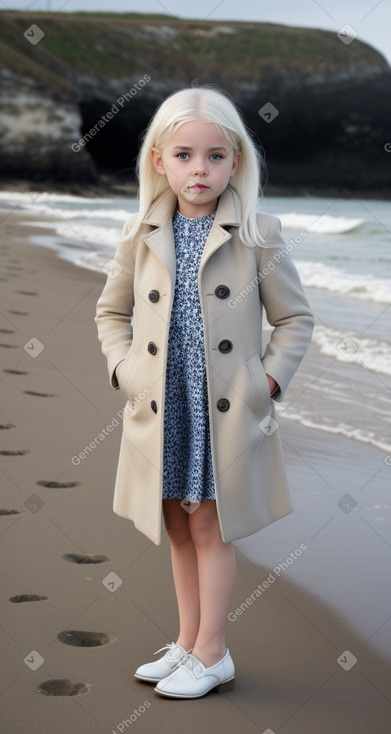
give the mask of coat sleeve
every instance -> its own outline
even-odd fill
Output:
[[[305,354],[311,341],[314,324],[314,317],[304,293],[298,272],[280,232],[281,224],[277,217],[272,216],[265,240],[265,246],[258,248],[257,256],[260,297],[266,312],[267,320],[273,328],[270,340],[261,359],[265,372],[275,379],[280,389],[273,398],[278,402],[282,400],[290,382]]]
[[[125,242],[120,241],[111,268],[101,295],[97,303],[95,321],[98,331],[98,337],[101,343],[102,352],[106,356],[110,382],[111,386],[115,389],[120,388],[115,371],[118,364],[125,359],[133,340],[132,327],[130,321],[133,313],[134,301],[134,246],[128,238]],[[122,233],[121,240],[135,222],[136,215],[132,215],[125,223]]]

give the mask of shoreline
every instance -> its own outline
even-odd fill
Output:
[[[9,430],[1,430],[3,507],[18,513],[0,516],[0,536],[7,575],[1,602],[3,652],[5,659],[0,679],[3,726],[14,733],[49,734],[55,719],[58,733],[108,734],[138,709],[137,732],[199,731],[199,721],[207,720],[210,729],[223,727],[226,734],[257,734],[268,730],[290,734],[325,734],[342,729],[348,734],[388,733],[391,710],[388,583],[389,547],[360,517],[372,494],[389,475],[377,449],[368,452],[351,440],[280,421],[295,509],[293,514],[236,544],[238,572],[226,639],[237,668],[235,689],[220,696],[213,693],[201,700],[182,702],[160,699],[151,687],[134,680],[132,671],[177,634],[177,615],[167,535],[158,548],[112,511],[114,479],[121,429],[116,427],[89,456],[76,466],[71,461],[125,405],[125,397],[111,389],[93,318],[105,275],[76,266],[58,257],[55,251],[27,241],[41,230],[19,226],[20,213],[14,212],[2,221],[2,321],[1,424]],[[90,686],[86,694],[49,697],[37,692],[43,681],[65,679]],[[57,635],[70,630],[107,634],[108,644],[81,648],[62,644]],[[358,501],[357,511],[346,513],[335,505],[342,493],[351,493]],[[98,554],[107,558],[103,563],[71,563],[68,554]],[[38,593],[49,598],[29,603],[10,603],[10,596]],[[308,549],[288,568],[282,566],[302,542]],[[122,582],[112,593],[103,582],[112,571]],[[354,607],[362,608],[359,632],[350,621]],[[44,661],[35,669],[28,666],[32,651],[37,651]],[[345,599],[345,614],[333,601],[333,590]],[[277,577],[268,589],[264,582],[273,573]],[[34,357],[25,347],[33,343],[38,353]],[[329,601],[320,595],[326,588]]]
[[[75,181],[59,181],[47,179],[34,181],[19,179],[0,179],[0,191],[21,192],[34,190],[39,193],[49,192],[53,194],[64,194],[96,198],[118,196],[137,196],[138,190],[138,182],[134,180],[119,181],[115,174],[111,175],[101,174],[96,181],[79,182]],[[351,188],[335,186],[327,187],[320,187],[308,185],[301,185],[294,187],[269,183],[263,190],[263,196],[282,197],[309,197],[347,199],[361,199],[385,201],[391,201],[391,188],[378,190],[366,189],[357,190]]]

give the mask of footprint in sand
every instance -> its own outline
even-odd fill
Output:
[[[37,296],[40,295],[36,292],[33,292],[21,290],[19,290],[15,292],[23,295],[32,296]]]
[[[33,602],[45,600],[47,600],[50,598],[48,596],[36,594],[19,594],[21,595],[16,595],[10,598],[9,601],[15,603]]]
[[[61,642],[68,645],[83,647],[91,647],[107,645],[118,639],[113,636],[108,635],[102,632],[92,632],[76,630],[69,630],[61,632],[57,635],[57,639]]]
[[[29,315],[29,312],[25,311],[15,310],[8,310],[8,313],[15,315],[25,315],[23,316]]]
[[[10,374],[23,375],[29,374],[28,372],[20,370],[12,369],[4,369],[3,371],[6,373]]]
[[[110,562],[110,560],[107,556],[103,555],[95,554],[78,554],[71,553],[63,555],[63,559],[73,563],[82,564],[97,564],[101,563]]]
[[[29,450],[0,450],[0,455],[3,456],[18,456],[27,454],[32,452]]]
[[[29,395],[43,397],[59,397],[59,395],[57,394],[50,394],[42,393],[34,391],[25,390],[24,393]]]
[[[73,696],[87,693],[91,688],[91,684],[87,684],[67,679],[53,679],[42,682],[39,686],[38,692],[45,695],[58,696]]]
[[[8,424],[0,424],[0,430],[2,430],[11,429],[16,427],[16,425],[11,423],[6,423]]]
[[[20,510],[12,509],[0,508],[0,516],[6,516],[10,515],[21,514],[21,512]]]
[[[64,482],[50,481],[44,480],[40,480],[36,482],[37,485],[42,486],[48,488],[70,488],[74,487],[82,485],[81,484],[81,483],[77,481]]]

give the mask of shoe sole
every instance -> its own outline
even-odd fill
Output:
[[[230,690],[234,689],[234,683],[235,677],[229,679],[211,687],[203,693],[194,695],[189,695],[172,693],[161,691],[156,688],[154,690],[156,693],[162,696],[167,697],[183,699],[192,699],[202,697],[214,690],[218,693],[221,693]]]
[[[162,678],[149,678],[134,674],[134,678],[143,682],[155,683],[154,684],[161,682],[160,681],[164,679]]]
[[[152,678],[146,677],[136,673],[134,674],[134,678],[144,682],[157,683],[158,683],[169,675],[176,670],[178,666],[175,666],[167,675],[160,678]]]

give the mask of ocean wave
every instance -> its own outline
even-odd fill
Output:
[[[117,221],[124,223],[129,216],[131,212],[123,209],[103,208],[99,209],[59,209],[58,212],[65,220],[87,219],[101,219]],[[42,207],[42,211],[46,213],[47,212],[49,216],[53,214],[53,208],[49,206],[50,207]],[[57,212],[55,212],[55,216],[57,216]]]
[[[24,221],[20,222],[21,226],[45,228],[49,230],[53,230],[58,237],[63,239],[65,244],[70,240],[81,247],[84,245],[90,248],[97,246],[105,246],[111,251],[113,256],[121,237],[122,227],[103,227],[72,222],[73,223],[46,221]],[[80,255],[79,259],[81,264],[83,258]]]
[[[84,197],[75,195],[44,192],[22,192],[0,191],[0,201],[13,201],[22,203],[28,208],[37,208],[44,203],[68,203],[94,205],[92,209],[80,210],[76,209],[63,210],[63,214],[69,218],[107,217],[111,219],[126,219],[131,212],[116,209],[113,203],[123,197],[116,199],[112,197]],[[326,234],[334,234],[350,232],[366,222],[361,218],[352,218],[341,216],[334,216],[327,214],[308,214],[293,212],[282,212],[277,215],[280,219],[284,227],[295,230],[305,229],[313,233]],[[109,206],[101,210],[98,207],[107,202]],[[132,195],[132,199],[137,207],[137,202]]]
[[[27,204],[34,204],[39,202],[48,201],[75,202],[94,202],[111,201],[111,198],[103,199],[101,198],[97,199],[93,197],[82,197],[74,195],[64,194],[59,194],[47,192],[22,192],[0,191],[0,201],[10,200],[23,202]]]
[[[297,230],[305,229],[312,233],[323,234],[334,234],[350,232],[365,223],[365,220],[360,218],[347,218],[342,216],[338,216],[310,214],[302,214],[291,212],[277,214],[283,226],[290,229]]]
[[[358,337],[354,334],[348,334],[335,330],[331,330],[321,326],[316,326],[314,330],[312,339],[319,347],[322,354],[333,357],[339,361],[354,363],[359,365],[374,372],[387,375],[391,375],[391,344],[368,338]]]
[[[349,273],[321,263],[312,261],[298,261],[297,266],[303,285],[314,288],[324,289],[336,292],[360,299],[367,299],[388,304],[391,304],[391,279],[381,279],[367,274]]]
[[[127,218],[130,216],[131,212],[123,209],[116,209],[108,207],[104,208],[91,209],[68,209],[60,208],[56,209],[54,206],[37,204],[24,207],[36,214],[42,214],[51,220],[60,218],[68,221],[92,219],[118,221],[124,224]]]
[[[344,436],[362,443],[371,445],[388,453],[391,453],[391,444],[387,438],[376,436],[373,431],[365,431],[345,423],[334,423],[330,420],[326,419],[322,422],[317,421],[308,413],[298,413],[282,407],[277,402],[276,407],[277,417],[281,417],[299,423],[305,427],[311,428],[329,433],[340,435]]]
[[[128,210],[113,206],[113,199],[107,198],[108,199],[101,198],[97,199],[67,195],[52,194],[48,193],[40,194],[26,194],[19,192],[12,193],[0,191],[0,202],[17,202],[22,206],[23,210],[34,212],[34,214],[42,214],[51,219],[59,216],[64,220],[92,219],[120,221],[123,225],[132,212],[130,206]],[[65,208],[61,206],[56,209],[56,203],[61,205],[65,203],[80,205],[72,208]],[[80,207],[81,203],[90,207],[88,208]]]
[[[116,249],[121,236],[122,227],[104,227],[78,223],[74,222],[71,224],[63,222],[60,224],[56,223],[55,228],[56,234],[60,237],[84,242],[90,246],[101,245]]]
[[[102,273],[105,272],[102,267],[113,257],[103,252],[99,253],[95,252],[94,253],[86,254],[79,257],[74,261],[74,264],[87,269]]]

